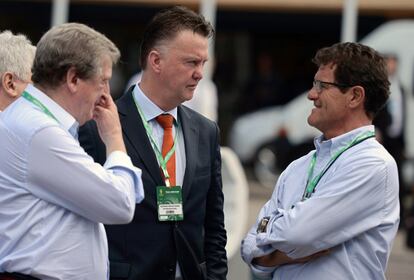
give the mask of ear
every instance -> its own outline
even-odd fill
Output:
[[[147,64],[152,68],[154,72],[159,73],[161,72],[161,54],[156,50],[152,50],[149,54],[147,60]]]
[[[14,98],[18,97],[19,93],[16,87],[14,74],[10,72],[5,72],[1,77],[1,83],[3,88],[5,92],[9,97],[14,99]]]
[[[68,88],[71,93],[75,93],[78,89],[79,81],[79,77],[74,67],[70,67],[66,74],[66,84]]]
[[[351,109],[352,108],[356,108],[360,106],[364,106],[365,95],[365,91],[363,87],[361,86],[355,86],[350,89],[352,91],[349,98],[348,103]]]

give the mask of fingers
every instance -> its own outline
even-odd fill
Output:
[[[98,105],[104,107],[104,108],[108,108],[112,106],[113,102],[112,97],[108,94],[103,94],[100,98],[99,103],[98,101]]]
[[[330,254],[330,249],[325,249],[327,250],[323,250],[314,254],[314,255],[309,256],[312,257],[316,257],[314,258],[318,257],[325,256],[329,254]]]
[[[330,254],[330,249],[326,249],[313,254],[309,256],[293,260],[294,263],[302,263],[310,261],[320,257],[325,256],[329,254]]]
[[[96,121],[102,116],[104,108],[103,106],[98,104],[98,105],[95,106],[93,113],[93,119]]]
[[[252,263],[260,265],[266,267],[276,266],[286,264],[291,262],[292,260],[284,253],[280,251],[276,250],[277,251],[274,251],[268,255],[263,256],[255,258]]]
[[[107,107],[107,97],[104,95],[102,95],[99,100],[98,104],[97,104],[98,106]]]

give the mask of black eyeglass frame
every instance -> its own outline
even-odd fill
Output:
[[[314,80],[313,82],[313,86],[316,90],[318,93],[318,94],[322,93],[323,89],[322,85],[329,85],[342,89],[349,88],[354,86],[356,85],[345,84],[341,84],[332,82],[328,82],[319,80]]]

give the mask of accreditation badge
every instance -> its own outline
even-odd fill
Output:
[[[159,221],[179,221],[183,220],[182,192],[181,186],[174,186],[170,187],[162,186],[157,186],[157,197],[158,217]]]

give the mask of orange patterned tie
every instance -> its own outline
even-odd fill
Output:
[[[163,141],[162,148],[162,155],[165,159],[166,154],[171,150],[174,144],[173,131],[172,126],[173,128],[173,116],[169,114],[163,114],[156,117],[157,122],[163,127],[164,131]],[[171,186],[175,186],[176,182],[176,171],[175,150],[174,152],[170,158],[167,163],[167,170],[170,177],[169,181]]]

